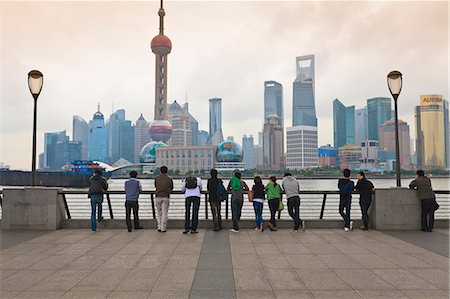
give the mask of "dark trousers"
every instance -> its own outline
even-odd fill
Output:
[[[210,205],[213,218],[214,229],[221,229],[222,227],[221,208],[221,202],[219,201],[210,201]]]
[[[300,200],[299,196],[296,196],[288,198],[288,204],[287,202],[288,208],[288,212],[291,218],[293,219],[294,223],[294,229],[297,230],[299,229],[300,223],[300,209],[299,211],[300,205]]]
[[[350,228],[350,218],[351,200],[351,196],[344,196],[346,197],[341,196],[340,199],[339,208],[339,212],[342,217],[344,221],[344,227]],[[344,210],[345,208],[345,212],[344,214]]]
[[[421,226],[422,230],[432,230],[434,225],[434,211],[435,213],[434,206],[434,199],[430,198],[431,199],[424,199],[421,201],[422,205],[421,224]]]
[[[91,205],[91,227],[92,231],[96,231],[97,226],[96,219],[96,213],[99,222],[102,218],[102,211],[103,195],[92,195],[90,199]],[[97,207],[98,209],[98,214],[97,211]]]
[[[275,227],[277,227],[276,220],[276,214],[279,204],[279,199],[270,199],[272,200],[268,200],[268,203],[270,211],[271,217],[269,222]]]
[[[131,210],[133,210],[133,216],[134,224],[134,228],[140,227],[139,223],[139,219],[138,214],[139,206],[137,201],[133,201],[127,200],[125,202],[126,218],[126,222],[128,230],[130,230],[132,229],[131,220]]]
[[[185,227],[184,225],[185,230],[193,230],[193,231],[197,230],[198,222],[198,217],[200,202],[200,197],[193,196],[191,197],[187,197],[185,200]],[[193,206],[192,216],[192,220],[191,222],[190,215],[191,205]]]
[[[232,215],[233,229],[238,230],[239,230],[239,228],[238,221],[239,221],[241,217],[241,213],[243,204],[243,199],[232,199],[231,201]]]
[[[361,197],[360,200],[359,204],[360,204],[362,214],[362,218],[365,229],[369,229],[369,219],[368,210],[370,206],[372,201],[371,197],[366,197],[368,198]]]

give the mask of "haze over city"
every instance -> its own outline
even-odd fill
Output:
[[[202,130],[208,129],[208,98],[221,97],[224,136],[234,136],[239,143],[243,134],[253,134],[256,138],[263,126],[263,85],[265,80],[274,80],[283,84],[285,125],[290,127],[292,115],[292,83],[295,78],[295,56],[315,54],[315,95],[320,145],[333,143],[333,125],[332,102],[336,97],[347,105],[365,106],[368,98],[389,95],[385,75],[395,68],[403,72],[403,89],[399,99],[399,118],[408,122],[414,132],[413,107],[419,104],[419,96],[423,94],[441,94],[448,100],[448,70],[449,58],[448,1],[422,2],[258,2],[166,1],[165,33],[172,39],[173,47],[168,60],[168,102],[188,100],[191,112],[197,119]],[[29,169],[31,156],[32,100],[27,84],[27,73],[32,69],[39,69],[44,75],[44,87],[38,101],[38,152],[43,152],[43,132],[65,130],[71,135],[73,114],[89,120],[97,109],[98,101],[106,118],[114,109],[126,109],[126,118],[135,121],[142,112],[147,120],[153,120],[155,61],[149,45],[151,39],[157,32],[159,1],[145,2],[35,2],[2,1],[1,6],[2,21],[1,132],[0,161],[10,164],[12,168]]]

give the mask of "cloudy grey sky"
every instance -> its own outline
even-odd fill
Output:
[[[305,1],[277,2],[243,1],[166,1],[165,33],[172,39],[173,49],[168,59],[168,102],[175,100],[184,102],[186,93],[192,114],[198,119],[201,129],[208,129],[208,98],[222,97],[224,136],[233,135],[240,144],[243,133],[257,135],[263,125],[263,81],[275,80],[284,85],[285,124],[290,127],[292,116],[292,83],[295,78],[295,57],[314,53],[316,62],[316,107],[319,125],[319,144],[332,143],[332,100],[337,97],[346,105],[364,106],[368,97],[389,96],[385,75],[395,68],[403,73],[404,83],[399,102],[399,116],[410,124],[412,137],[414,133],[413,107],[418,104],[420,94],[442,94],[448,100],[449,30],[449,7],[447,1],[341,1],[315,2]],[[102,112],[107,116],[115,109],[124,108],[128,119],[135,121],[142,112],[147,120],[153,119],[154,88],[154,57],[148,44],[158,31],[158,1],[119,2],[115,1],[44,2],[1,1],[1,119],[0,160],[16,168],[31,169],[32,99],[27,86],[27,74],[32,68],[44,72],[44,87],[38,102],[38,153],[43,151],[43,132],[65,130],[71,135],[73,114],[90,120],[100,101]]]

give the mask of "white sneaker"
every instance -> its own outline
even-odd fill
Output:
[[[350,221],[350,230],[353,230],[353,221]]]
[[[348,232],[350,229],[346,227],[344,229],[345,232]]]
[[[231,232],[238,233],[239,233],[239,230],[237,230],[233,228],[232,227]]]

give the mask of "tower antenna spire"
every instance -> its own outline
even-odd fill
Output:
[[[160,8],[158,12],[158,14],[160,18],[160,24],[159,33],[161,36],[164,32],[164,20],[165,12],[163,6],[163,0],[160,0]]]
[[[100,102],[98,102],[98,112],[100,112]]]

